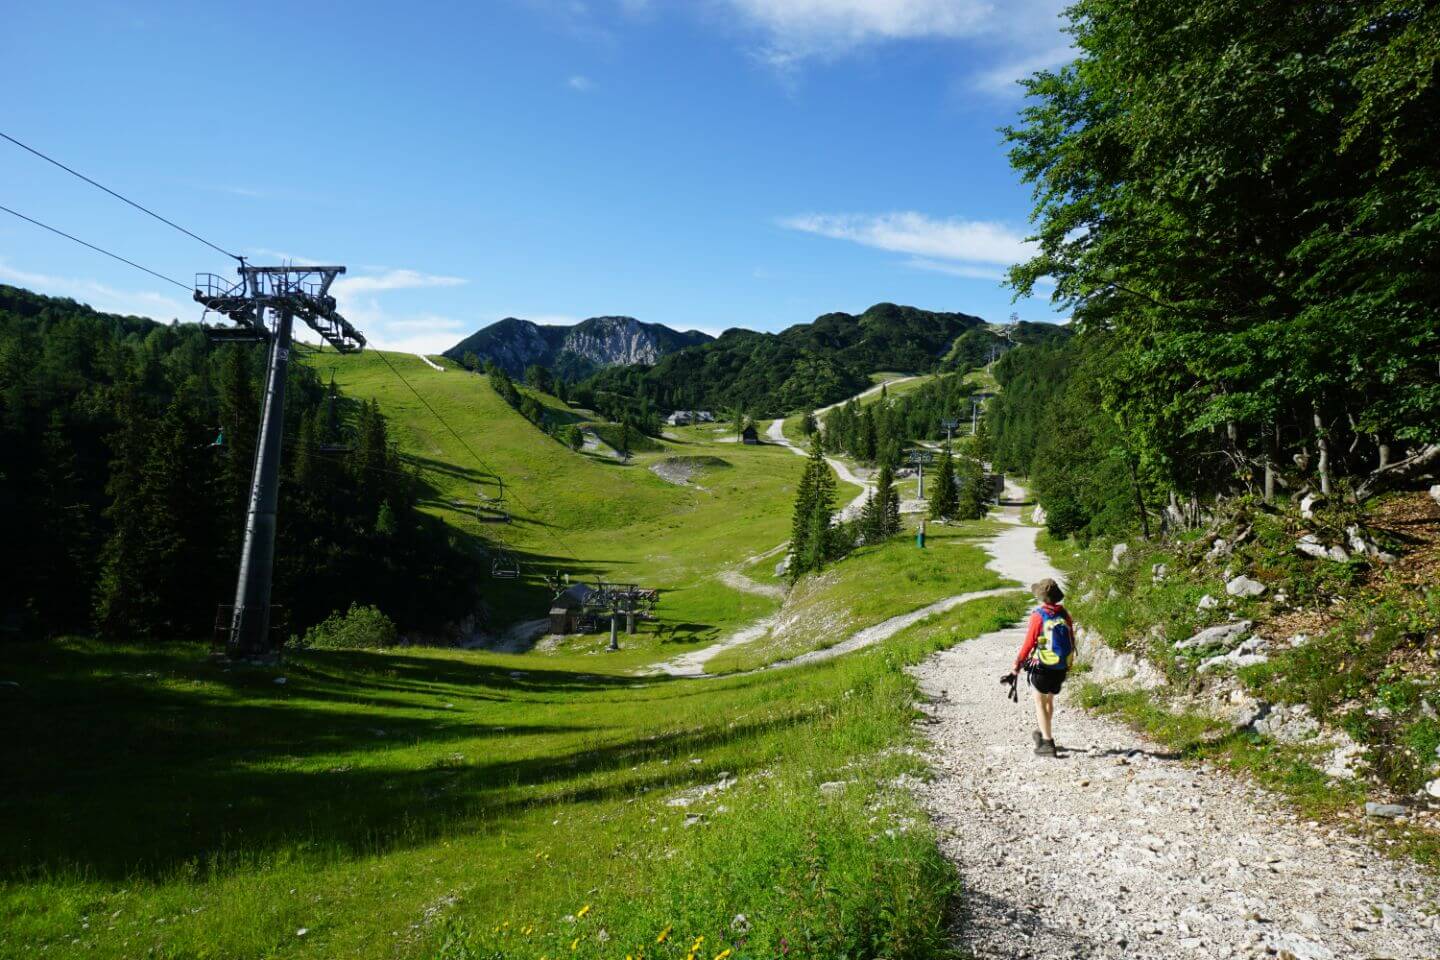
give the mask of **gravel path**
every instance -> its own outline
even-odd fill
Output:
[[[718,576],[719,580],[734,589],[756,595],[778,600],[783,600],[785,595],[784,589],[777,585],[760,583],[736,570],[724,570]]]
[[[1012,593],[1019,588],[1011,586],[954,595],[857,631],[837,644],[769,664],[754,671],[779,669],[825,661],[882,642],[919,621],[944,612],[969,601]],[[1035,529],[1017,525],[981,544],[993,558],[987,565],[1009,579],[1027,583],[1048,575],[1049,565],[1034,547]],[[781,619],[780,611],[745,627],[715,644],[654,665],[650,670],[676,676],[705,677],[705,666],[714,656],[729,648],[758,639],[777,626]],[[749,581],[757,587],[765,586]]]
[[[836,518],[842,521],[858,517],[867,498],[874,488],[873,483],[858,476],[842,461],[828,456],[824,458],[842,481],[858,486],[862,489],[857,496],[836,513]],[[783,433],[783,419],[775,419],[767,430],[767,439],[786,447],[800,456],[810,456],[807,452],[789,441]]]
[[[979,637],[936,655],[914,670],[925,694],[935,779],[920,792],[940,832],[942,849],[962,871],[964,914],[958,934],[961,948],[976,958],[1172,958],[1289,957],[1293,960],[1341,960],[1345,958],[1440,959],[1440,930],[1435,885],[1414,867],[1383,860],[1366,842],[1297,818],[1275,798],[1231,775],[1178,761],[1122,724],[1084,712],[1059,696],[1055,725],[1060,758],[1033,756],[1033,708],[1026,688],[1018,705],[1006,700],[997,679],[1008,670],[1024,632],[1018,626]],[[1034,545],[1035,529],[1016,525],[995,542],[1006,541],[993,566],[1026,583],[1057,574]]]

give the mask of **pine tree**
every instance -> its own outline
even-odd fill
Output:
[[[898,533],[900,529],[899,495],[894,485],[893,469],[887,462],[881,465],[877,478],[874,497],[877,504],[877,540],[886,539]]]
[[[30,559],[21,572],[33,585],[32,613],[46,634],[81,628],[85,622],[84,611],[73,602],[75,585],[92,582],[93,529],[81,486],[74,448],[67,434],[67,425],[59,410],[52,413],[41,441],[40,457],[35,476],[37,515],[32,518],[38,535]]]
[[[792,580],[807,572],[820,569],[834,553],[835,547],[830,531],[834,510],[835,480],[819,446],[814,444],[797,492],[792,525],[792,531],[790,576]]]
[[[804,415],[802,422],[802,432],[807,437],[812,437],[819,431],[819,427],[814,410],[807,410]]]
[[[863,541],[867,544],[872,544],[877,542],[881,539],[880,532],[882,524],[882,503],[877,499],[874,488],[868,492],[861,510],[858,522],[858,528]]]
[[[963,471],[955,517],[959,519],[969,520],[983,518],[988,510],[988,492],[985,487],[985,478],[983,466],[978,459],[966,458],[963,462]]]
[[[814,466],[815,454],[820,449],[816,444],[812,449],[812,456],[807,460],[798,485],[793,509],[790,552],[792,556],[791,569],[792,579],[798,575],[797,569],[799,558],[804,555],[809,534],[809,520],[816,491]]]
[[[930,500],[930,519],[949,519],[958,516],[958,500],[956,486],[956,475],[951,450],[947,444],[943,450],[935,472]]]

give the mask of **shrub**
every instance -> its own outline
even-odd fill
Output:
[[[311,649],[346,650],[383,648],[393,645],[398,637],[395,625],[378,607],[353,604],[345,614],[334,612],[322,622],[310,628],[298,642],[298,646]]]

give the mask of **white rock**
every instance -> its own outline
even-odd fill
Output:
[[[1371,801],[1365,803],[1364,809],[1367,816],[1391,819],[1406,816],[1409,812],[1408,808],[1398,804],[1380,803]]]
[[[285,685],[287,682],[287,678],[282,676],[274,678],[273,683],[277,685]]]
[[[1324,502],[1323,497],[1314,493],[1307,493],[1301,500],[1299,509],[1302,517],[1306,519],[1314,519],[1314,507]]]
[[[1219,605],[1219,601],[1210,594],[1205,594],[1200,600],[1197,605],[1197,610],[1200,611],[1212,609]]]
[[[1265,585],[1242,574],[1228,581],[1226,585],[1227,595],[1239,597],[1258,597],[1266,591]]]
[[[1294,933],[1281,933],[1270,937],[1268,945],[1270,952],[1283,956],[1288,955],[1296,960],[1333,960],[1334,955],[1331,950],[1319,943]]]
[[[792,559],[790,555],[786,555],[782,560],[777,563],[774,569],[775,576],[783,576],[788,572]]]
[[[1314,533],[1307,533],[1298,540],[1295,546],[1296,550],[1313,558],[1322,559],[1327,557],[1328,549]]]
[[[1176,650],[1201,649],[1215,646],[1228,645],[1237,638],[1249,631],[1253,624],[1252,620],[1241,620],[1210,627],[1175,645]]]
[[[1048,518],[1045,510],[1042,506],[1037,505],[1032,512],[1031,519],[1032,523],[1038,525],[1045,525]]]
[[[1435,484],[1429,490],[1429,495],[1435,500],[1437,504],[1440,504],[1440,484]]]
[[[1158,563],[1151,566],[1152,583],[1158,583],[1164,581],[1168,574],[1168,566],[1163,563]]]
[[[1238,669],[1244,667],[1267,662],[1269,658],[1265,655],[1251,652],[1243,652],[1238,648],[1228,653],[1210,658],[1202,663],[1197,670],[1201,673],[1207,673],[1228,668]],[[1249,722],[1239,725],[1248,726]]]
[[[1119,567],[1129,551],[1128,543],[1123,542],[1115,544],[1112,548],[1112,559],[1110,565],[1111,570]]]
[[[1425,785],[1425,789],[1426,793],[1435,798],[1440,800],[1440,778],[1436,778]]]
[[[1327,756],[1323,770],[1326,775],[1335,779],[1353,779],[1357,774],[1357,766],[1363,758],[1364,752],[1363,747],[1346,737],[1346,742],[1341,743]]]
[[[1140,659],[1131,680],[1139,689],[1152,690],[1168,685],[1168,679],[1153,663],[1145,659]]]

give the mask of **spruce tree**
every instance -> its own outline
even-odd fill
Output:
[[[931,519],[949,519],[958,516],[958,501],[956,487],[956,476],[951,450],[947,444],[943,450],[935,472],[929,506]]]
[[[859,517],[858,525],[861,536],[866,544],[872,544],[878,542],[881,538],[880,532],[882,523],[882,503],[876,498],[876,493],[873,489],[868,492]]]
[[[894,484],[893,468],[887,463],[883,463],[880,468],[876,484],[874,498],[877,503],[877,540],[886,539],[898,533],[900,529],[899,496]]]
[[[978,459],[966,458],[963,462],[962,482],[955,517],[959,519],[971,520],[983,518],[988,510],[988,491],[985,487],[985,477],[982,464]]]

